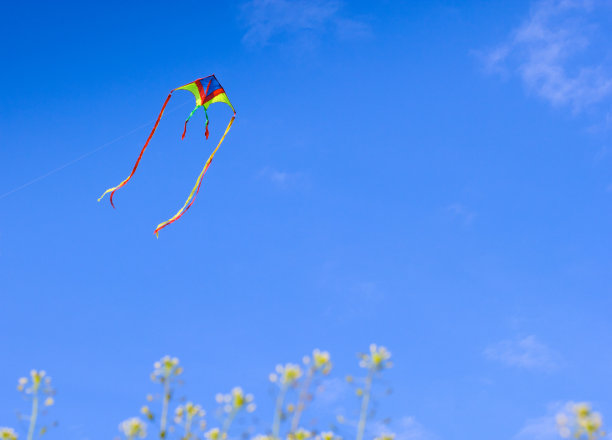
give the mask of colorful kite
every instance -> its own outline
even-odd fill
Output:
[[[110,191],[110,202],[114,209],[113,197],[116,190],[124,186],[133,176],[148,144],[155,132],[162,116],[165,108],[171,97],[173,92],[177,90],[185,90],[189,91],[194,95],[196,102],[196,106],[186,119],[182,139],[185,137],[188,122],[199,107],[203,108],[206,116],[205,136],[207,140],[209,135],[208,127],[209,121],[207,111],[208,107],[213,103],[220,102],[226,103],[231,108],[234,113],[228,124],[226,129],[218,144],[209,157],[197,179],[195,185],[182,208],[172,217],[168,220],[159,224],[154,231],[157,237],[160,230],[177,220],[191,207],[199,191],[202,180],[210,165],[214,156],[228,132],[235,118],[236,113],[225,92],[215,76],[214,75],[199,79],[185,85],[172,90],[167,97],[163,105],[153,128],[149,136],[142,149],[130,175],[117,186],[106,190],[98,200],[99,201]]]

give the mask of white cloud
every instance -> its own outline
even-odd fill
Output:
[[[476,217],[476,213],[467,208],[466,206],[460,203],[452,203],[446,207],[446,210],[455,216],[461,219],[465,225],[470,225]]]
[[[404,416],[396,421],[392,421],[388,424],[380,422],[376,422],[370,423],[368,429],[369,437],[373,438],[385,433],[395,433],[395,440],[435,440],[436,436],[425,428],[425,427],[412,416]]]
[[[525,369],[549,371],[557,368],[559,361],[559,355],[542,343],[537,340],[535,336],[531,335],[521,339],[505,340],[497,343],[486,348],[484,354],[488,359],[500,362],[507,366],[516,367]]]
[[[321,383],[316,390],[317,393],[312,405],[314,409],[323,410],[330,412],[335,412],[341,404],[345,402],[346,398],[354,396],[354,389],[344,380],[340,378],[326,378]]]
[[[333,0],[250,0],[243,4],[243,18],[246,24],[247,30],[243,38],[244,43],[250,45],[266,45],[275,36],[298,37],[306,35],[311,37],[325,33],[330,32],[341,38],[356,38],[368,36],[371,31],[367,23],[342,15],[342,2]]]
[[[567,105],[575,111],[580,111],[612,97],[612,74],[610,41],[599,41],[607,35],[605,24],[597,21],[610,12],[610,2],[594,0],[541,0],[533,5],[529,18],[511,34],[509,41],[488,52],[483,58],[486,68],[492,72],[506,72],[520,76],[527,88],[554,105]]]
[[[293,186],[304,186],[306,183],[306,178],[303,173],[297,172],[292,173],[290,172],[277,170],[269,167],[266,167],[259,172],[259,177],[267,180],[271,182],[275,185],[281,188],[286,189]]]
[[[528,420],[519,432],[514,436],[514,440],[557,440],[560,438],[554,415],[541,417]]]

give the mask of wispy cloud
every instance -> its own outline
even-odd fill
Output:
[[[559,367],[559,355],[544,344],[537,340],[535,336],[531,335],[526,337],[512,340],[503,340],[486,348],[484,352],[485,357],[491,360],[497,361],[507,366],[533,370],[551,371]]]
[[[396,440],[435,440],[436,436],[426,428],[412,416],[404,416],[395,421],[388,423],[377,422],[371,423],[368,429],[369,437],[375,437],[385,433],[394,432]]]
[[[302,187],[306,185],[306,176],[300,172],[292,172],[282,171],[269,167],[264,167],[259,173],[258,177],[267,180],[279,188],[286,189],[298,186]]]
[[[612,98],[612,67],[610,63],[612,52],[609,39],[605,42],[607,31],[601,17],[610,14],[610,3],[597,0],[542,0],[534,3],[528,18],[516,29],[512,32],[507,42],[482,55],[485,66],[490,72],[505,72],[518,75],[529,90],[557,106],[567,105],[577,112]]]
[[[514,440],[559,440],[559,434],[554,415],[550,415],[531,419],[528,420],[518,433],[514,436]]]
[[[476,217],[476,213],[474,212],[464,205],[460,203],[452,203],[446,207],[446,211],[450,213],[454,216],[460,219],[465,225],[469,225],[473,222]]]
[[[242,16],[247,29],[242,41],[247,45],[258,46],[267,45],[274,37],[293,38],[300,38],[307,37],[311,39],[322,34],[332,34],[340,38],[349,38],[364,37],[370,35],[371,31],[367,23],[349,16],[343,13],[343,2],[332,0],[251,0],[244,3],[242,9]]]

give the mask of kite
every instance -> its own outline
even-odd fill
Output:
[[[98,199],[98,203],[108,193],[110,193],[110,202],[114,209],[113,197],[115,192],[122,187],[132,178],[147,147],[157,128],[166,107],[174,91],[179,90],[186,90],[190,92],[194,95],[196,101],[196,105],[185,121],[184,130],[181,139],[185,138],[187,128],[187,124],[198,108],[203,108],[206,116],[205,133],[206,140],[209,136],[208,126],[209,122],[207,110],[210,105],[214,103],[221,102],[226,104],[233,110],[233,115],[229,122],[225,131],[216,147],[210,155],[197,179],[195,184],[185,203],[174,216],[158,225],[154,232],[157,237],[160,230],[179,219],[193,204],[200,188],[202,180],[208,169],[216,153],[233,123],[236,115],[236,111],[229,100],[225,91],[217,79],[214,74],[203,78],[199,79],[170,91],[162,107],[158,117],[150,134],[143,147],[130,175],[118,185],[108,189]]]

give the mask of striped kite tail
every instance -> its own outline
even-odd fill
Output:
[[[172,217],[168,220],[159,224],[154,231],[156,237],[158,237],[159,231],[182,217],[185,212],[191,207],[195,200],[199,191],[203,178],[207,171],[216,153],[235,120],[235,113],[229,122],[225,131],[218,144],[207,160],[202,170],[197,179],[195,184],[182,208]]]
[[[130,175],[118,185],[114,187],[107,189],[98,199],[99,203],[105,195],[110,192],[110,202],[114,209],[115,208],[113,198],[115,191],[122,187],[132,178],[147,147],[156,130],[161,119],[166,106],[170,99],[172,94],[172,90],[167,97],[162,107],[158,117],[152,130],[142,149]]]

